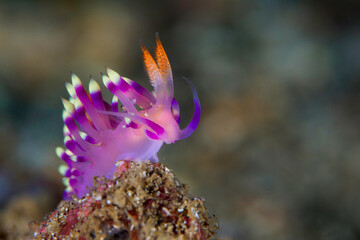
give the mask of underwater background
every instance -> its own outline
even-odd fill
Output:
[[[70,81],[70,71],[76,73],[87,86],[90,73],[100,84],[100,74],[107,66],[151,89],[142,64],[139,39],[151,50],[155,43],[155,31],[159,33],[172,66],[176,97],[180,105],[183,126],[191,120],[193,108],[191,91],[181,77],[186,76],[193,82],[198,91],[203,110],[199,127],[190,138],[162,148],[158,157],[171,168],[180,180],[188,184],[192,194],[204,197],[209,211],[217,216],[220,224],[218,239],[332,239],[360,239],[360,31],[360,2],[355,0],[285,1],[247,0],[101,1],[54,1],[0,1],[0,218],[15,202],[32,205],[35,210],[26,214],[40,219],[58,204],[64,189],[57,167],[62,162],[55,154],[55,147],[63,145],[61,97],[68,97],[64,84]],[[110,93],[102,86],[105,99],[110,100]],[[3,220],[0,230],[0,238],[5,225]]]

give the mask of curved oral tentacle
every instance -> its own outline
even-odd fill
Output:
[[[188,137],[194,132],[198,125],[200,120],[201,110],[200,100],[199,100],[197,92],[194,86],[190,80],[186,78],[184,78],[188,83],[190,86],[192,90],[194,103],[194,114],[192,119],[189,124],[185,129],[181,130],[179,135],[179,139],[183,139]]]

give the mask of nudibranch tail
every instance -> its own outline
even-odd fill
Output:
[[[198,125],[200,117],[200,103],[196,90],[192,83],[188,80],[194,96],[195,110],[193,118],[185,129],[181,130],[179,126],[180,118],[180,107],[174,96],[173,81],[170,63],[157,34],[156,39],[155,60],[146,48],[142,45],[144,64],[152,85],[155,90],[155,95],[134,81],[121,76],[113,70],[106,68],[106,74],[101,74],[102,80],[107,89],[114,95],[110,103],[104,101],[99,84],[91,77],[89,83],[89,93],[87,93],[80,79],[75,74],[71,73],[71,83],[65,83],[70,96],[68,100],[62,99],[64,107],[63,115],[64,127],[64,141],[65,149],[58,147],[55,153],[67,164],[59,166],[59,172],[64,176],[63,181],[67,187],[63,197],[67,199],[72,195],[83,196],[89,191],[89,187],[93,186],[93,177],[100,176],[111,177],[115,169],[117,160],[138,161],[158,161],[157,154],[164,142],[171,143],[189,136],[194,132]]]

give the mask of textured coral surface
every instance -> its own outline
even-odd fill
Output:
[[[218,228],[215,217],[209,215],[204,205],[204,199],[192,196],[188,192],[187,185],[180,183],[171,171],[165,165],[157,163],[148,163],[120,162],[119,167],[112,180],[102,179],[95,179],[96,185],[91,192],[82,198],[75,198],[71,201],[62,201],[54,212],[40,225],[39,229],[35,234],[35,239],[210,239]]]

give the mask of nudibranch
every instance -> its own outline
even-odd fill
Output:
[[[156,36],[155,60],[144,46],[141,46],[145,68],[151,83],[154,88],[154,94],[136,82],[122,76],[107,67],[106,74],[102,74],[102,80],[107,89],[114,95],[111,103],[106,102],[103,98],[98,83],[90,78],[88,94],[84,88],[80,80],[75,74],[71,74],[71,83],[65,83],[70,96],[68,100],[62,99],[64,107],[63,115],[64,127],[64,141],[65,149],[60,147],[56,148],[56,154],[67,164],[59,166],[59,171],[63,176],[63,182],[67,187],[64,193],[64,198],[68,199],[73,195],[80,197],[84,196],[93,185],[93,180],[95,176],[111,178],[116,168],[116,164],[119,160],[134,161],[144,161],[159,162],[157,154],[164,142],[168,144],[189,137],[197,128],[200,118],[200,102],[195,88],[189,80],[185,79],[189,84],[192,90],[194,103],[194,114],[188,126],[181,130],[179,126],[180,118],[180,111],[178,103],[174,98],[173,79],[170,63],[158,36]]]

